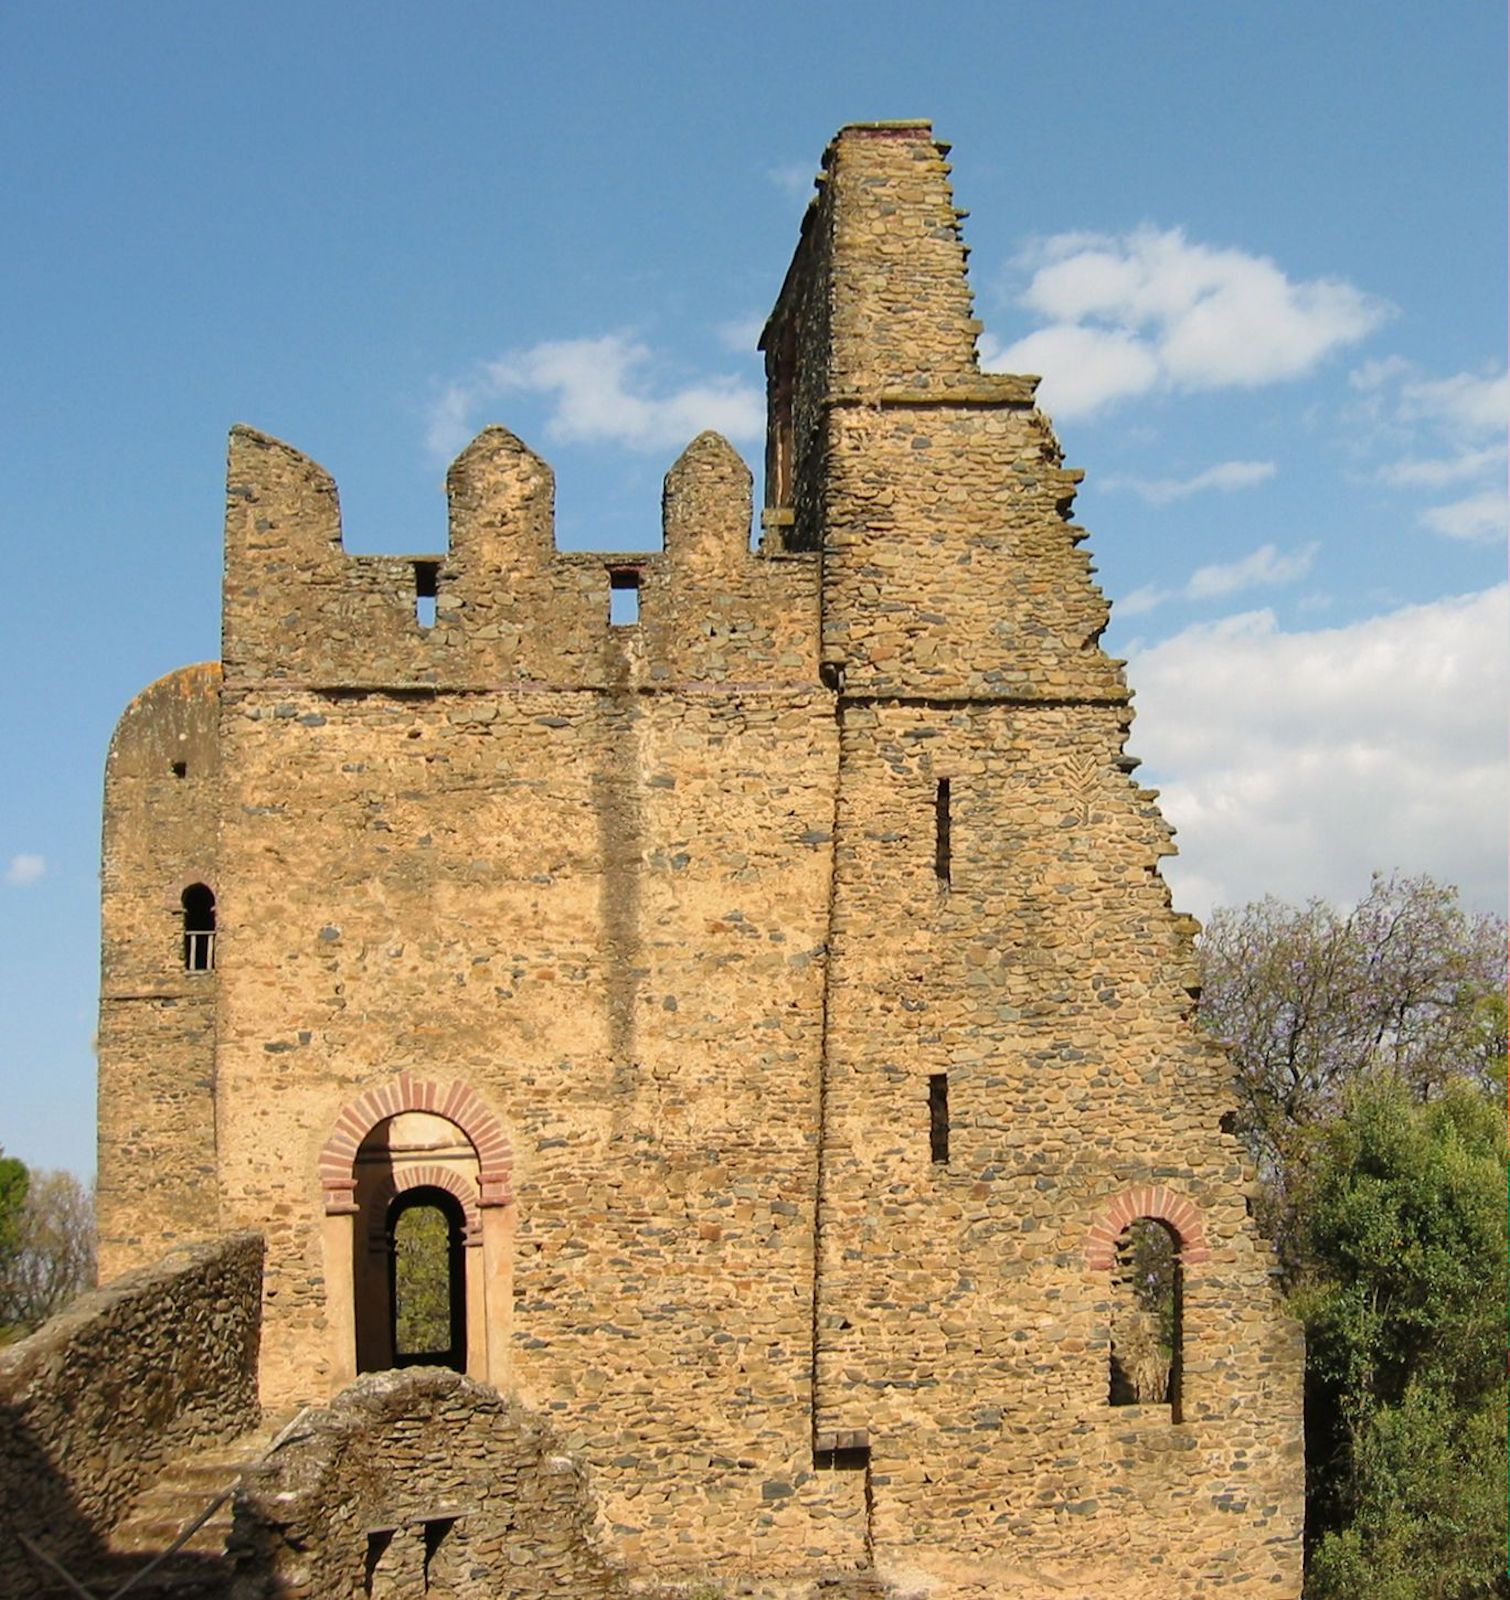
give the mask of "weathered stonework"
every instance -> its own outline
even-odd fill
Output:
[[[750,550],[750,473],[722,439],[698,438],[667,475],[661,554],[556,552],[550,468],[503,428],[487,428],[451,467],[449,551],[406,558],[347,555],[333,482],[311,460],[249,428],[230,437],[223,658],[155,684],[122,719],[107,770],[100,1144],[102,1257],[108,1272],[151,1258],[172,1240],[254,1225],[267,1235],[263,1400],[323,1400],[394,1351],[385,1300],[393,1209],[420,1193],[455,1206],[459,1365],[542,1415],[591,1471],[603,1550],[630,1571],[772,1580],[872,1566],[943,1594],[1299,1594],[1301,1352],[1247,1211],[1225,1059],[1194,1028],[1192,932],[1158,874],[1172,837],[1124,751],[1132,714],[1121,666],[1097,645],[1109,612],[1069,514],[1076,484],[1027,378],[982,374],[945,154],[925,124],[866,124],[835,139],[765,338],[772,408],[760,550]],[[1136,1216],[1160,1218],[1177,1238],[1183,1282],[1181,1380],[1169,1404],[1109,1405],[1116,1238]],[[213,966],[189,971],[185,889],[214,891]],[[610,623],[610,588],[637,589],[638,623]]]
[[[92,1576],[111,1562],[106,1540],[135,1497],[177,1456],[234,1438],[254,1424],[259,1415],[256,1378],[262,1250],[260,1238],[248,1234],[180,1248],[84,1297],[25,1341],[0,1351],[0,1595],[17,1596],[51,1592],[50,1573],[21,1546],[18,1533],[76,1572]]]

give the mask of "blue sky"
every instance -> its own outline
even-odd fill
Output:
[[[556,465],[562,545],[632,549],[655,541],[660,474],[701,425],[721,426],[757,462],[760,370],[752,339],[779,286],[823,144],[844,121],[927,115],[952,143],[988,363],[1038,371],[1070,463],[1088,470],[1078,507],[1115,613],[1107,646],[1128,657],[1141,715],[1132,739],[1180,832],[1176,903],[1195,912],[1261,895],[1356,897],[1373,867],[1435,873],[1483,909],[1504,909],[1507,643],[1505,572],[1505,20],[1481,0],[1246,3],[669,4],[137,4],[15,0],[0,12],[0,533],[5,551],[0,732],[11,761],[0,801],[0,1145],[32,1164],[92,1170],[99,785],[107,737],[129,696],[166,670],[216,655],[225,431],[239,419],[288,439],[337,475],[352,549],[420,550],[443,544],[445,454],[484,421],[506,422]]]

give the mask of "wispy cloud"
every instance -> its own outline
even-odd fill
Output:
[[[767,168],[765,175],[772,184],[784,193],[796,199],[804,199],[812,193],[814,185],[814,170],[811,162],[794,161]]]
[[[1203,915],[1213,904],[1242,902],[1266,892],[1301,899],[1314,894],[1353,899],[1374,868],[1425,871],[1462,887],[1470,904],[1492,907],[1501,897],[1505,870],[1504,815],[1510,788],[1503,734],[1510,666],[1510,591],[1502,584],[1481,593],[1391,612],[1343,627],[1286,632],[1266,610],[1194,626],[1155,646],[1133,651],[1128,671],[1140,690],[1133,748],[1162,792],[1162,809],[1179,830],[1182,857],[1167,871],[1178,903]]]
[[[449,460],[475,432],[481,407],[514,394],[538,395],[548,403],[544,432],[551,440],[572,443],[606,442],[637,450],[659,450],[678,447],[706,428],[736,439],[754,440],[764,428],[764,398],[743,378],[723,374],[668,386],[650,348],[619,332],[601,337],[546,341],[481,364],[472,376],[448,384],[431,403],[426,436],[428,448],[438,459]]]
[[[1183,585],[1172,589],[1145,584],[1116,602],[1117,613],[1124,618],[1149,612],[1171,600],[1197,601],[1223,597],[1251,588],[1280,586],[1298,581],[1309,573],[1320,545],[1314,542],[1284,555],[1271,542],[1231,563],[1208,564],[1197,569]]]
[[[1255,487],[1273,478],[1277,470],[1275,463],[1234,460],[1218,464],[1186,478],[1143,479],[1125,476],[1110,476],[1101,480],[1101,487],[1109,489],[1126,489],[1153,505],[1166,505],[1209,490],[1228,492]]]
[[[1429,508],[1422,513],[1422,521],[1430,530],[1452,539],[1470,542],[1502,541],[1510,524],[1510,500],[1504,490],[1489,489],[1447,504]]]
[[[734,352],[747,355],[755,351],[767,319],[764,313],[754,312],[742,317],[732,319],[718,325],[715,330],[720,343]]]
[[[1345,413],[1367,453],[1400,452],[1373,470],[1378,481],[1391,489],[1428,492],[1463,485],[1469,492],[1452,501],[1422,508],[1418,513],[1420,524],[1438,535],[1466,542],[1497,542],[1506,532],[1510,506],[1505,489],[1506,431],[1510,424],[1510,375],[1503,371],[1462,372],[1443,377],[1424,377],[1415,365],[1398,357],[1362,365],[1349,379],[1358,398]]]
[[[8,886],[23,887],[32,885],[44,877],[48,869],[45,859],[41,854],[29,853],[18,853],[11,857],[5,870],[4,880]]]
[[[1017,268],[1032,274],[1018,302],[1047,325],[1009,346],[983,337],[982,361],[993,369],[1041,372],[1045,405],[1059,417],[1087,416],[1132,396],[1162,388],[1189,391],[1258,386],[1303,376],[1336,350],[1365,338],[1394,313],[1387,303],[1338,278],[1293,281],[1270,258],[1189,241],[1182,230],[1145,227],[1125,235],[1061,234],[1037,241],[1018,258]]]

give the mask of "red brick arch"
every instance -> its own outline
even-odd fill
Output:
[[[389,1207],[398,1195],[415,1188],[427,1187],[440,1188],[455,1197],[461,1205],[468,1243],[480,1243],[477,1185],[455,1169],[440,1163],[429,1163],[402,1167],[386,1176],[373,1195],[373,1211],[376,1216],[385,1216]]]
[[[1132,1221],[1146,1217],[1164,1222],[1173,1230],[1179,1242],[1181,1264],[1187,1266],[1206,1261],[1210,1256],[1203,1219],[1196,1205],[1183,1195],[1160,1185],[1124,1189],[1104,1204],[1086,1236],[1085,1257],[1087,1268],[1094,1270],[1109,1270],[1114,1266],[1117,1240]]]
[[[407,1111],[424,1111],[446,1118],[462,1131],[474,1148],[479,1162],[477,1208],[507,1206],[511,1200],[512,1147],[497,1117],[470,1085],[458,1081],[446,1082],[413,1078],[406,1070],[384,1084],[371,1086],[343,1107],[320,1154],[319,1167],[326,1212],[338,1214],[354,1211],[355,1161],[361,1143],[378,1123]]]

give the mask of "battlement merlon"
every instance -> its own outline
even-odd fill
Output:
[[[405,555],[354,555],[345,550],[337,489],[331,475],[301,452],[251,428],[237,426],[229,440],[222,651],[228,695],[263,682],[325,689],[432,688],[486,689],[520,682],[583,688],[631,685],[817,683],[816,576],[812,562],[751,552],[752,476],[735,450],[716,434],[704,433],[691,443],[667,474],[662,506],[662,552],[562,552],[554,542],[554,478],[550,467],[505,427],[487,427],[455,459],[447,476],[450,544],[445,552]],[[627,624],[613,603],[614,592],[633,589],[637,611]]]

